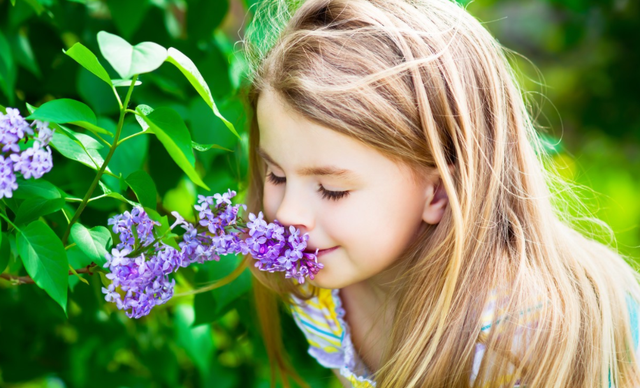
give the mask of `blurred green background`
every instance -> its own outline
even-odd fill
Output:
[[[117,175],[145,168],[155,180],[162,201],[158,211],[190,214],[196,195],[245,188],[247,161],[245,118],[242,102],[244,62],[237,43],[250,19],[253,1],[229,0],[0,0],[0,105],[16,107],[26,114],[25,102],[36,106],[57,97],[84,100],[99,114],[102,126],[112,125],[118,107],[108,87],[61,52],[79,41],[98,54],[96,35],[101,29],[121,35],[131,43],[150,41],[181,50],[194,61],[208,83],[223,115],[239,129],[244,141],[238,141],[211,112],[175,68],[165,66],[140,78],[143,83],[135,92],[132,103],[174,107],[188,124],[195,142],[216,143],[235,152],[214,149],[198,155],[198,169],[212,192],[204,192],[186,179],[155,138],[139,136],[117,152],[110,167]],[[563,177],[582,186],[578,191],[589,211],[613,227],[619,251],[633,259],[640,256],[640,151],[640,79],[639,2],[628,0],[478,0],[464,5],[507,47],[522,55],[510,57],[517,69],[534,114]],[[149,317],[133,321],[103,302],[100,277],[84,275],[91,285],[70,281],[69,319],[43,291],[32,285],[14,286],[0,278],[0,387],[269,387],[268,361],[251,307],[250,278],[246,272],[239,280],[214,292],[173,299],[166,305],[156,307]],[[306,342],[290,318],[283,319],[287,348],[297,369],[313,387],[339,387],[331,373],[317,365],[306,353]],[[187,291],[230,273],[236,262],[230,259],[180,270],[177,292]],[[57,175],[78,176],[75,186],[60,188],[81,197],[93,170],[61,159],[54,154],[54,170],[45,178],[55,181]],[[83,216],[84,224],[105,225],[108,217],[125,209],[118,202],[106,200],[92,203]],[[133,120],[125,128],[125,133],[137,129]],[[7,270],[19,270],[20,263],[11,263]]]

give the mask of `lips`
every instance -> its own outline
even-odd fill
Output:
[[[319,248],[314,249],[307,249],[303,252],[305,253],[309,253],[319,255],[326,253],[328,253],[338,248],[338,246],[333,247],[324,249],[318,249]],[[316,254],[316,249],[317,249],[317,253]]]

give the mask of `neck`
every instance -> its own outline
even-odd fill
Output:
[[[352,341],[362,360],[371,372],[375,372],[381,367],[383,359],[383,353],[386,346],[395,313],[397,303],[396,294],[392,289],[391,279],[395,279],[394,274],[390,273],[382,273],[371,278],[342,288],[340,292],[344,308],[347,312],[346,317],[347,322],[352,329]]]
[[[391,322],[397,302],[397,295],[395,291],[396,287],[394,282],[398,277],[401,271],[400,267],[394,267],[386,270],[372,277],[354,284],[342,288],[352,295],[357,297],[370,313],[382,317],[391,324]]]

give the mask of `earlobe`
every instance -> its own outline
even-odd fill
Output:
[[[430,192],[425,199],[425,206],[422,217],[425,222],[429,224],[438,224],[440,221],[448,204],[448,196],[440,178],[436,184],[429,187]]]

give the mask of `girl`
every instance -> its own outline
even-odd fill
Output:
[[[308,251],[316,251],[324,267],[312,282],[303,286],[278,276],[255,271],[255,292],[267,349],[275,370],[300,381],[283,356],[276,298],[284,300],[309,342],[309,352],[321,365],[333,369],[346,387],[639,387],[640,375],[635,353],[638,348],[637,313],[640,292],[637,275],[617,253],[576,231],[552,196],[545,155],[502,48],[480,24],[455,3],[445,0],[305,0],[296,10],[274,0],[265,2],[277,12],[259,11],[263,47],[249,46],[252,62],[250,102],[255,114],[250,135],[250,165],[249,210],[309,234]]]

